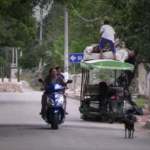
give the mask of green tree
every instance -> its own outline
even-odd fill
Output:
[[[33,39],[35,38],[36,34],[36,26],[34,18],[32,16],[33,11],[32,10],[33,8],[31,4],[31,0],[26,1],[16,0],[11,0],[7,3],[3,1],[3,5],[0,7],[0,11],[2,12],[0,24],[0,39],[1,37],[0,46],[3,47],[7,46],[14,47],[18,47],[27,48],[31,47]]]
[[[107,10],[109,9],[108,4],[105,5],[104,1],[95,0],[94,2],[91,0],[85,1],[87,0],[83,0],[83,5],[81,2],[77,1],[68,1],[68,5],[67,5],[69,12],[69,53],[81,53],[84,51],[85,47],[94,43],[99,43],[100,35],[99,33],[100,27],[103,23],[102,18],[98,18]],[[44,61],[51,66],[61,66],[63,69],[64,59],[64,5],[60,4],[60,1],[54,1],[54,3],[51,10],[49,15],[44,19],[43,41],[43,45],[42,47],[38,46],[36,49],[39,55],[43,56]],[[92,19],[96,19],[97,20],[93,22],[89,21],[84,21],[80,18],[79,18],[75,12],[75,10],[79,13],[82,17],[92,20]],[[78,64],[76,68],[79,68]],[[102,17],[106,17],[108,16],[104,16]],[[74,11],[73,8],[75,9]],[[71,67],[72,69],[72,64]]]
[[[128,48],[131,49],[136,50],[139,54],[139,59],[142,60],[150,62],[150,54],[149,49],[150,45],[149,40],[150,42],[150,28],[149,23],[150,11],[149,9],[150,5],[150,1],[144,0],[131,0],[125,3],[125,1],[119,1],[115,0],[113,4],[113,7],[115,16],[112,18],[111,18],[113,23],[115,26],[117,33],[121,39],[122,38],[125,41]],[[111,3],[113,1],[111,0],[106,0],[106,1]]]
[[[7,64],[6,60],[2,57],[0,57],[0,66],[5,67]]]
[[[9,51],[7,47],[21,47],[21,49],[25,51],[31,47],[36,37],[36,23],[34,18],[32,17],[33,13],[33,9],[39,2],[39,0],[6,0],[0,0],[0,40],[0,48],[5,48],[6,54]]]

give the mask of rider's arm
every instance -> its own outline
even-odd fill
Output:
[[[47,86],[45,82],[40,83],[43,84],[41,86],[41,90],[45,90],[45,89]]]
[[[128,54],[133,53],[128,49],[126,47],[126,52],[127,50]]]
[[[65,86],[67,85],[65,80],[63,79],[62,81],[62,85]]]
[[[45,82],[43,82],[43,87],[47,87],[47,86]]]
[[[104,26],[102,26],[100,30],[100,35],[102,35],[103,34],[105,29],[104,30]]]
[[[101,35],[105,32],[101,31],[100,34]]]
[[[115,32],[114,35],[114,40],[117,39],[117,36]]]
[[[43,82],[42,81],[42,85],[43,87],[41,88],[46,88],[47,87],[47,83],[46,85],[48,78],[47,76]]]
[[[120,41],[117,37],[115,40],[114,46],[115,44],[115,47],[119,45],[120,43]]]
[[[66,85],[66,82],[63,78],[59,76],[58,78],[59,82],[60,85],[61,83],[61,85],[66,87],[67,83]]]

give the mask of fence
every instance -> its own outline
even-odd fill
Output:
[[[16,74],[17,78],[17,81],[20,82],[20,69],[19,68],[14,66],[8,67],[2,67],[1,65],[0,70],[0,75],[2,82],[4,82],[4,78],[6,77],[10,80],[8,81],[11,82],[11,79],[15,77]]]

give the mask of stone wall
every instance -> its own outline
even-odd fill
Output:
[[[16,83],[10,82],[0,82],[0,92],[7,92],[18,93],[22,93],[22,86],[21,82]]]

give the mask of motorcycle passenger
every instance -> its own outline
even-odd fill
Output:
[[[56,67],[57,75],[58,76],[63,77],[61,78],[65,79],[64,75],[62,73],[62,69],[60,67]]]
[[[49,70],[49,74],[44,81],[46,83],[43,83],[44,88],[46,88],[46,87],[51,85],[52,84],[58,84],[62,86],[66,86],[66,82],[65,81],[62,77],[58,76],[57,77],[57,72],[55,68],[52,68]],[[46,94],[46,92],[44,92],[42,96],[41,103],[42,106],[40,114],[43,114],[44,109],[47,97]]]
[[[61,78],[65,79],[64,74],[63,76],[62,71],[60,67],[56,67],[57,75],[58,76],[63,77]],[[67,98],[65,94],[65,91],[63,92],[65,104],[67,105]],[[65,112],[66,115],[68,115],[68,112]]]

